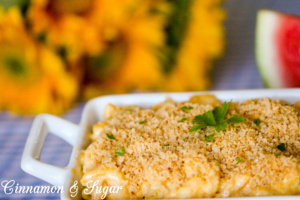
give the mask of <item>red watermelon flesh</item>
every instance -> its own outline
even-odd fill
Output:
[[[269,87],[281,88],[286,87],[300,87],[300,17],[289,15],[267,10],[261,10],[258,14],[256,36],[256,57],[260,73],[266,85]]]

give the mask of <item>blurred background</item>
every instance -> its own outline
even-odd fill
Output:
[[[295,15],[300,15],[300,2],[296,0],[256,0],[252,1],[242,0],[229,0],[222,4],[228,16],[224,22],[226,43],[225,50],[223,57],[215,62],[214,69],[212,72],[212,90],[237,89],[246,89],[263,88],[264,86],[260,78],[255,61],[255,37],[256,15],[258,10],[263,9],[269,9]]]
[[[0,51],[0,181],[13,179],[22,185],[46,185],[48,184],[23,172],[19,167],[22,153],[34,115],[40,113],[50,113],[58,115],[75,123],[79,122],[82,109],[86,100],[100,95],[149,91],[153,92],[166,91],[186,91],[252,89],[264,87],[256,66],[254,47],[256,18],[257,11],[261,9],[270,9],[292,14],[300,14],[300,2],[296,0],[230,0],[224,1],[216,0],[50,0],[0,0]],[[62,140],[50,134],[47,138],[41,157],[42,161],[60,166],[66,166],[72,147]],[[59,194],[13,194],[7,197],[0,186],[0,199],[59,199]]]
[[[226,12],[221,7],[222,0],[212,0],[208,1],[200,0],[98,0],[20,0],[14,5],[8,5],[1,9],[0,28],[0,70],[1,74],[0,87],[4,89],[0,97],[0,105],[5,110],[23,114],[34,114],[46,112],[56,114],[62,113],[77,102],[87,100],[98,95],[134,92],[157,91],[201,91],[211,88],[211,82],[210,73],[213,68],[213,61],[223,56],[225,43],[223,23],[226,17]]]
[[[299,7],[299,2],[292,0],[283,1],[275,0],[271,3],[267,0],[258,1],[216,0],[128,0],[121,1],[117,0],[1,0],[3,6],[0,9],[0,109],[21,114],[37,114],[42,113],[61,114],[78,103],[100,95],[136,92],[147,92],[164,91],[173,92],[236,89],[263,88],[263,85],[256,68],[254,53],[254,47],[256,16],[257,9],[266,8],[296,15]]]

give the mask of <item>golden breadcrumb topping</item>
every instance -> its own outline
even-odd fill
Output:
[[[84,153],[83,162],[83,177],[81,181],[84,186],[91,180],[100,180],[100,185],[123,185],[122,193],[116,194],[110,194],[109,199],[142,198],[185,198],[208,197],[257,196],[268,195],[287,195],[300,194],[300,115],[298,106],[288,105],[281,101],[266,98],[250,100],[242,103],[232,102],[225,117],[226,119],[235,115],[242,116],[246,121],[227,125],[226,129],[219,132],[213,127],[206,127],[192,132],[188,131],[196,124],[191,123],[196,116],[207,112],[222,104],[214,97],[209,95],[192,97],[190,101],[177,103],[169,99],[162,103],[151,108],[143,108],[135,106],[116,107],[108,104],[105,114],[105,120],[95,125],[91,137],[93,141]],[[94,193],[84,198],[101,199],[98,194]],[[206,137],[214,134],[212,139],[206,142]],[[277,147],[283,144],[284,148]]]

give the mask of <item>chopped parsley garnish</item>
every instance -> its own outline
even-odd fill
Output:
[[[253,122],[257,125],[259,125],[261,122],[261,120],[257,118],[257,120],[256,118]]]
[[[218,133],[222,130],[225,130],[228,124],[233,124],[243,122],[246,120],[241,116],[239,116],[235,115],[226,120],[224,120],[226,114],[231,102],[226,102],[226,101],[223,103],[222,110],[219,106],[215,107],[213,111],[209,110],[209,111],[201,115],[196,115],[192,122],[192,123],[196,124],[188,131],[191,132],[196,131],[203,128],[208,127],[214,127]]]
[[[168,144],[164,144],[164,146],[171,146]]]
[[[281,144],[277,146],[277,150],[278,149],[281,151],[285,151],[286,149],[285,145],[286,144],[282,143]]]
[[[124,155],[125,149],[121,147],[120,149],[119,147],[119,149],[115,151],[115,154],[119,156],[123,156]]]
[[[238,156],[237,158],[237,163],[238,165],[241,161],[241,160]]]
[[[182,109],[180,110],[192,110],[194,108],[190,106],[189,107],[185,106],[184,106],[180,108]]]
[[[213,138],[215,134],[212,134],[206,137],[205,138],[204,140],[208,142],[210,142]]]
[[[280,154],[276,154],[276,157],[280,157],[282,155]]]
[[[147,121],[145,120],[141,121],[140,120],[139,124],[143,124]]]
[[[110,134],[106,134],[107,137],[112,140],[116,140],[117,139],[113,136],[115,135]]]
[[[186,118],[182,118],[182,119],[177,122],[182,122],[186,121]]]

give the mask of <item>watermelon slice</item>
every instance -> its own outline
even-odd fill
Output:
[[[264,82],[267,87],[275,88],[296,87],[300,87],[300,17],[285,14],[268,10],[262,10],[258,12],[256,32],[256,55],[257,65],[261,76]]]

